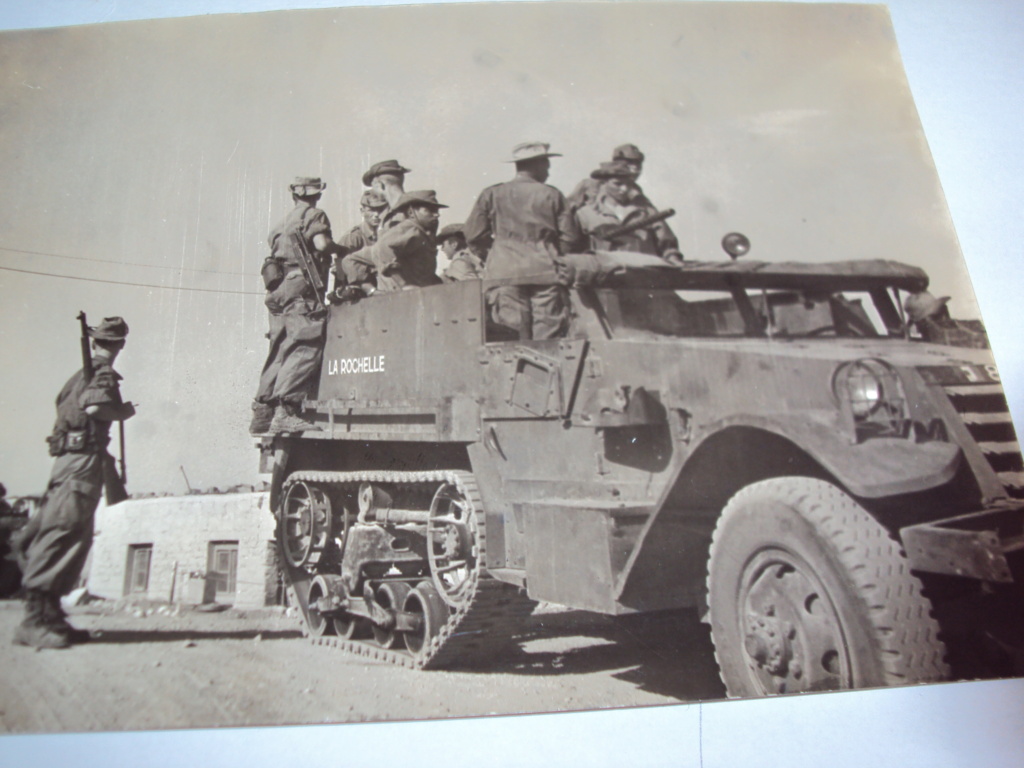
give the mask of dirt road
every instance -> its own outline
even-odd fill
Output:
[[[73,622],[95,634],[92,642],[69,650],[38,652],[9,643],[22,611],[17,601],[0,601],[0,732],[55,732],[398,720],[667,704],[723,696],[706,630],[690,613],[659,620],[617,620],[580,612],[538,612],[527,621],[516,647],[484,669],[420,672],[348,656],[331,648],[312,645],[300,635],[298,620],[273,611],[205,613],[132,612],[99,603],[75,610]]]

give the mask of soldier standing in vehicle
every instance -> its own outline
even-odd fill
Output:
[[[590,248],[594,250],[631,251],[660,256],[667,261],[677,265],[684,262],[676,241],[662,221],[652,222],[634,231],[620,235],[613,235],[614,231],[657,216],[658,212],[654,207],[641,201],[642,195],[637,195],[633,172],[624,161],[604,163],[590,175],[598,183],[598,191],[594,199],[576,211],[576,217],[580,230],[590,238]]]
[[[63,387],[56,400],[57,417],[53,432],[49,438],[50,452],[56,458],[40,510],[22,530],[15,545],[22,568],[22,584],[26,591],[25,617],[14,636],[14,644],[40,648],[67,648],[71,643],[87,640],[88,634],[69,625],[60,604],[61,596],[70,592],[79,578],[92,542],[94,514],[104,487],[104,478],[114,471],[113,460],[106,450],[111,422],[126,420],[135,414],[134,405],[122,401],[119,388],[121,377],[112,367],[124,344],[129,328],[121,317],[110,317],[88,331],[92,348],[92,376],[88,376],[85,367],[73,375]]]
[[[613,150],[611,162],[620,162],[625,163],[632,173],[632,178],[635,184],[641,174],[645,156],[635,144],[624,144],[617,147]],[[592,176],[582,180],[567,198],[572,209],[576,210],[594,201],[597,196],[601,182]],[[632,195],[643,197],[643,192],[637,184]],[[650,204],[644,197],[643,202]]]
[[[404,176],[411,171],[400,164],[397,160],[392,159],[375,163],[363,174],[362,179],[363,184],[384,197],[389,207],[382,212],[379,231],[383,232],[398,223],[402,218],[401,212],[396,209],[397,203],[405,192],[404,187]]]
[[[337,244],[340,256],[355,252],[376,242],[382,217],[389,207],[388,202],[382,194],[374,190],[368,190],[363,193],[360,202],[360,210],[363,221],[337,239]]]
[[[292,239],[297,236],[316,261],[322,279],[334,248],[328,216],[316,206],[326,185],[316,177],[297,177],[290,187],[295,206],[267,237],[272,255],[264,262],[263,275],[267,291],[265,301],[269,314],[269,352],[261,375],[249,431],[253,434],[297,432],[319,428],[299,416],[300,406],[320,368],[325,317],[321,302],[303,272],[301,258]]]
[[[433,189],[408,192],[401,197],[392,210],[404,215],[404,219],[382,234],[377,244],[369,250],[377,275],[377,291],[389,292],[437,284],[442,281],[437,275],[437,235],[440,209],[449,207],[439,203]]]
[[[488,304],[495,322],[518,332],[522,339],[546,339],[564,336],[568,329],[568,294],[566,288],[551,278],[558,271],[560,255],[573,251],[579,240],[578,229],[565,197],[558,189],[545,183],[550,172],[550,158],[562,155],[550,152],[548,143],[529,142],[516,145],[510,162],[515,163],[516,174],[513,180],[488,187],[480,194],[465,225],[467,244],[479,254],[487,254],[483,278],[489,280],[536,278],[539,284],[499,285],[488,290]]]
[[[441,250],[450,261],[442,275],[443,280],[450,282],[480,278],[483,271],[484,263],[477,254],[467,247],[464,234],[464,225],[460,223],[447,225],[441,229],[437,239]]]

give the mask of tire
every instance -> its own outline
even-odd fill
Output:
[[[786,693],[887,686],[945,679],[950,675],[937,623],[931,616],[931,605],[896,541],[869,513],[833,484],[806,477],[779,477],[755,483],[740,490],[726,505],[712,537],[707,581],[709,618],[716,659],[730,698]]]

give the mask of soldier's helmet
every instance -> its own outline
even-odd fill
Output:
[[[127,323],[120,317],[115,316],[106,318],[97,326],[89,328],[89,336],[95,339],[103,341],[124,341],[129,331]]]
[[[296,177],[294,181],[289,186],[292,193],[301,197],[306,197],[320,194],[326,188],[326,184],[318,177]]]
[[[947,303],[952,298],[948,296],[937,298],[927,291],[921,291],[908,296],[904,303],[904,308],[910,321],[917,322],[937,314]]]

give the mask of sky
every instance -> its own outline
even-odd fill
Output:
[[[43,440],[53,422],[53,398],[79,363],[77,313],[125,316],[132,330],[119,364],[125,397],[138,403],[138,415],[126,425],[130,492],[185,492],[182,468],[196,489],[257,482],[257,453],[247,431],[250,403],[266,350],[266,320],[258,274],[268,230],[291,207],[286,184],[296,175],[321,175],[328,185],[321,203],[339,234],[358,222],[359,175],[374,161],[395,157],[412,170],[406,188],[433,188],[450,207],[441,224],[464,220],[481,188],[511,176],[510,147],[523,140],[547,140],[558,153],[549,182],[568,192],[620,143],[635,142],[648,157],[641,183],[654,204],[680,211],[671,222],[688,259],[718,259],[722,234],[742,230],[754,243],[750,259],[823,261],[853,258],[893,258],[925,268],[958,317],[978,314],[946,204],[904,73],[887,12],[881,6],[632,3],[330,9],[145,21],[1,33],[0,40],[0,322],[7,360],[33,362],[0,370],[0,401],[7,415],[0,446],[0,477],[13,495],[42,491],[50,467]]]

